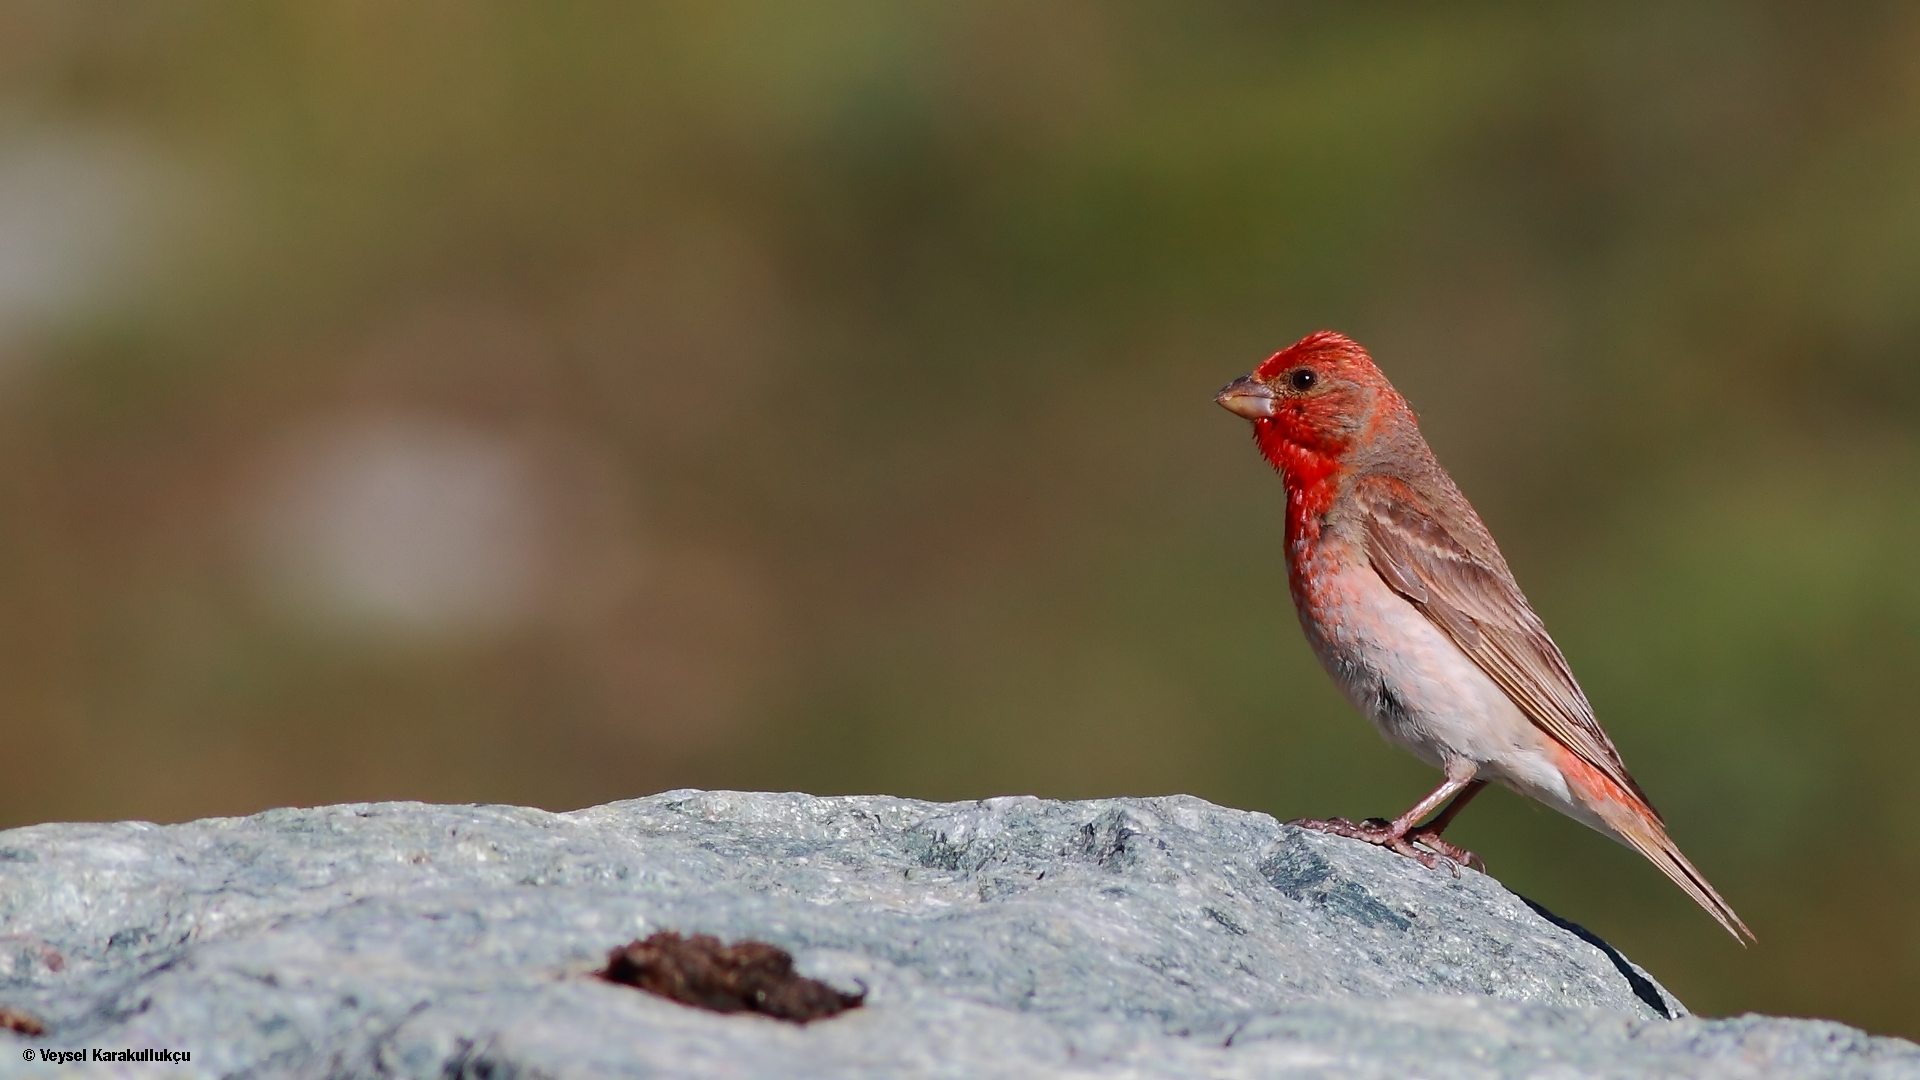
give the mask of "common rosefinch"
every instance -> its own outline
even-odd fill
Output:
[[[1446,781],[1393,821],[1301,820],[1294,824],[1381,845],[1435,868],[1445,861],[1482,865],[1475,855],[1440,838],[1445,826],[1493,779],[1641,852],[1737,938],[1754,935],[1666,834],[1663,820],[1626,769],[1564,658],[1523,595],[1490,534],[1426,444],[1410,408],[1359,345],[1337,333],[1322,330],[1277,353],[1220,392],[1217,403],[1252,422],[1259,450],[1282,475],[1286,492],[1286,551],[1291,595],[1307,639],[1332,678],[1387,739],[1444,772]]]

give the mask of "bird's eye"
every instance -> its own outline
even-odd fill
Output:
[[[1287,377],[1288,383],[1293,390],[1303,392],[1312,388],[1317,383],[1317,376],[1312,370],[1305,368],[1293,370]]]

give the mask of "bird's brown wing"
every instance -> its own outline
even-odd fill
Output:
[[[1375,475],[1357,480],[1352,494],[1362,514],[1371,564],[1382,579],[1438,626],[1499,685],[1536,725],[1652,809],[1651,804],[1627,771],[1565,660],[1497,554],[1485,559],[1471,551],[1403,480]],[[1481,531],[1486,551],[1492,552],[1491,540]]]

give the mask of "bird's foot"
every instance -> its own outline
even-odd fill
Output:
[[[1409,829],[1404,825],[1374,817],[1357,824],[1343,818],[1328,819],[1295,819],[1287,824],[1357,840],[1383,847],[1415,860],[1428,869],[1448,869],[1457,876],[1461,865],[1471,866],[1485,873],[1485,862],[1472,852],[1441,839],[1437,830]]]
[[[1449,861],[1457,870],[1457,866],[1468,866],[1484,874],[1489,873],[1485,861],[1475,853],[1441,838],[1437,830],[1430,831],[1424,828],[1418,828],[1408,832],[1405,838],[1412,843],[1430,850]]]

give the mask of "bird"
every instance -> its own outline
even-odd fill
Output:
[[[1394,820],[1301,819],[1293,825],[1384,846],[1431,869],[1486,866],[1477,855],[1442,838],[1443,831],[1489,781],[1498,782],[1638,851],[1743,944],[1757,940],[1750,929],[1669,837],[1664,820],[1627,769],[1564,657],[1521,590],[1492,536],[1422,436],[1413,410],[1359,344],[1340,333],[1322,330],[1280,350],[1220,391],[1216,403],[1251,422],[1258,450],[1281,475],[1285,492],[1285,552],[1290,594],[1306,638],[1323,667],[1349,700],[1391,742],[1443,772],[1444,782]]]

